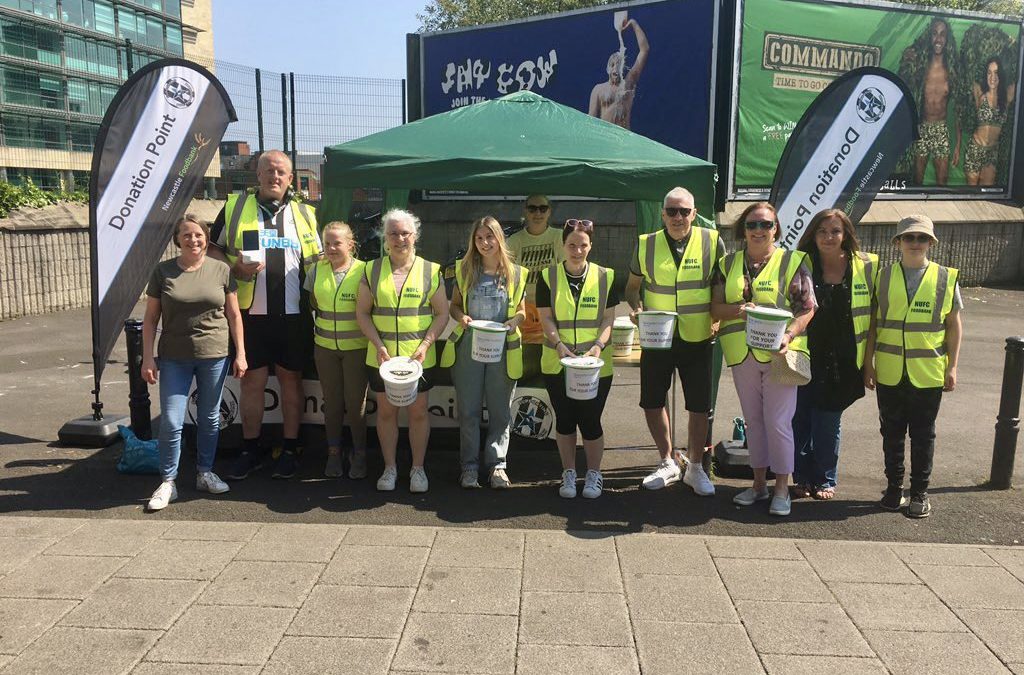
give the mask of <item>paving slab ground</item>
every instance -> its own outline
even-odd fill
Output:
[[[1024,580],[1019,579],[1021,549],[1001,546],[854,542],[615,532],[323,525],[310,526],[161,520],[153,529],[127,519],[96,520],[0,515],[0,530],[16,557],[0,570],[0,673],[140,674],[357,673],[361,675],[411,673],[748,673],[920,673],[924,672],[1019,673],[1024,669]],[[100,555],[89,534],[108,545],[111,555]],[[877,578],[867,578],[860,568],[876,569]]]

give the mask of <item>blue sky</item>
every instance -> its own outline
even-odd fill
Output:
[[[213,5],[213,22],[216,59],[261,68],[272,71],[363,77],[399,78],[405,77],[405,34],[416,30],[419,25],[416,15],[427,4],[427,0],[378,0],[371,2],[321,0],[285,2],[262,0],[214,0]]]

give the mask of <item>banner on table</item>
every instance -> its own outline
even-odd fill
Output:
[[[734,79],[738,84],[734,99],[730,192],[733,197],[763,197],[768,193],[788,139],[812,102],[833,80],[852,70],[870,65],[894,73],[905,83],[919,115],[919,139],[899,159],[883,181],[882,193],[1005,194],[1010,183],[1016,119],[1021,29],[1020,18],[857,2],[847,3],[806,0],[743,0],[737,15],[739,37]]]
[[[823,209],[840,208],[856,224],[864,214],[887,178],[915,139],[917,118],[910,92],[898,78],[887,71],[874,67],[864,67],[849,72],[832,82],[812,103],[798,123],[788,141],[777,169],[769,200],[776,207],[782,232],[779,244],[794,251],[812,217]]]
[[[94,379],[98,390],[104,366],[127,318],[140,297],[151,272],[171,239],[174,223],[184,214],[210,163],[229,123],[238,120],[232,104],[220,81],[199,65],[182,59],[164,59],[149,64],[137,71],[120,87],[105,115],[97,136],[90,181],[90,237]]]

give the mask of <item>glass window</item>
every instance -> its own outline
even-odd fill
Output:
[[[95,30],[110,35],[115,35],[115,29],[114,10],[111,4],[108,0],[86,0],[92,2],[93,6],[95,21]]]
[[[11,56],[56,66],[60,66],[60,35],[55,31],[49,30],[43,27],[37,27],[19,22],[3,19],[0,23],[0,53]]]
[[[95,60],[98,74],[114,78],[118,77],[118,64],[117,51],[114,45],[106,43],[98,42],[94,43],[96,50],[96,56]]]
[[[158,19],[151,17],[147,17],[145,21],[146,25],[147,44],[155,48],[165,50],[165,45],[163,27],[163,23]]]
[[[146,0],[142,2],[137,3],[159,12],[163,12],[162,0]]]
[[[64,109],[63,85],[60,79],[56,77],[40,75],[39,80],[40,94],[42,106],[49,109]]]
[[[91,27],[91,23],[86,25],[86,14],[82,0],[62,0],[61,6],[62,18],[62,22],[84,27]],[[89,8],[91,11],[91,2]]]
[[[69,78],[67,83],[68,89],[68,94],[69,110],[74,113],[89,113],[89,94],[88,83],[80,80]]]
[[[62,81],[58,78],[8,67],[4,67],[3,72],[3,90],[4,102],[9,103],[53,109],[64,109]]]
[[[181,14],[181,5],[180,0],[164,0],[164,12],[169,15],[180,18]]]
[[[169,51],[179,55],[183,54],[182,34],[180,28],[169,23],[166,28],[167,51]]]
[[[69,135],[72,150],[81,151],[92,151],[95,145],[95,140],[98,129],[97,125],[78,124],[72,123],[69,127]],[[79,183],[79,177],[76,171],[75,181],[77,189],[81,184],[81,189],[88,189],[88,172],[81,172],[85,175],[83,183]]]
[[[59,121],[34,118],[22,115],[5,114],[4,119],[4,130],[6,144],[12,147],[58,149],[66,149],[65,141],[66,135],[64,123]]]

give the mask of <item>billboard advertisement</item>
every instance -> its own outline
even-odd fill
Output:
[[[885,5],[847,4],[808,0],[744,0],[737,18],[738,43],[732,138],[731,195],[737,197],[764,195],[768,192],[787,141],[801,117],[818,94],[840,75],[863,66],[878,67],[897,75],[910,91],[918,117],[917,138],[884,181],[882,193],[965,195],[1004,194],[1008,191],[1015,133],[1021,24],[1010,18]]]
[[[666,0],[658,2],[621,4],[504,24],[424,34],[421,39],[422,116],[428,116],[522,90],[530,90],[557,102],[584,111],[698,158],[710,158],[710,123],[713,116],[714,63],[717,29],[716,0]]]

